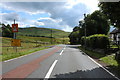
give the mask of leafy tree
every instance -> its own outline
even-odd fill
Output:
[[[78,44],[79,42],[79,32],[80,28],[77,26],[76,25],[73,29],[73,30],[68,37],[70,38],[70,43],[73,44]]]
[[[5,37],[11,37],[12,39],[13,35],[12,29],[8,23],[7,27],[5,24],[2,24],[2,36]]]
[[[103,14],[104,13],[107,17],[109,19],[110,19],[112,25],[118,28],[120,28],[120,2],[101,2],[100,1],[99,6]]]
[[[109,24],[106,17],[103,13],[100,12],[102,11],[98,11],[98,10],[94,12],[90,15],[91,14],[86,15],[88,16],[84,18],[86,19],[83,20],[85,20],[83,26],[82,24],[83,33],[85,33],[84,31],[85,31],[84,29],[86,28],[86,33],[87,36],[95,34],[107,34],[108,33],[110,26],[109,28]]]
[[[71,44],[79,44],[82,36],[85,36],[85,27],[86,29],[86,34],[87,36],[97,34],[107,34],[109,30],[110,26],[109,28],[109,24],[108,21],[106,17],[102,12],[97,10],[98,11],[93,12],[92,14],[88,14],[84,19],[84,22],[83,20],[79,21],[79,26],[80,27],[76,26],[75,27],[69,36]]]

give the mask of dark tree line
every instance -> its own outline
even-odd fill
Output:
[[[86,36],[88,36],[96,34],[103,34],[107,35],[109,31],[110,27],[110,25],[112,25],[117,28],[120,28],[120,2],[100,2],[98,6],[100,7],[100,10],[95,11],[91,14],[88,14],[83,20],[79,21],[79,25],[74,28],[70,35],[69,36],[71,44],[79,44],[80,42],[81,37],[84,36],[85,36],[85,28],[86,30]],[[77,30],[73,30],[75,29],[77,29]],[[80,28],[75,28],[78,27]]]
[[[12,38],[13,36],[12,28],[11,28],[9,24],[5,25],[6,24],[1,24],[2,26],[2,37],[8,37]]]
[[[104,13],[106,15],[110,22],[111,22],[111,25],[112,25],[117,28],[120,29],[120,1],[119,2],[101,2],[101,3],[99,3],[100,10],[101,9],[102,13]],[[120,64],[120,50],[117,52],[115,57],[117,61]],[[120,65],[119,66],[120,66]],[[119,67],[120,68],[120,67]]]
[[[71,34],[69,36],[71,44],[79,44],[82,36],[85,36],[85,28],[86,30],[86,36],[88,36],[96,34],[103,34],[107,35],[110,27],[109,24],[109,23],[106,17],[102,12],[97,10],[98,11],[93,12],[92,14],[88,14],[84,19],[84,20],[79,21],[79,26],[77,26],[73,29],[73,33],[72,31]]]
[[[115,27],[120,28],[120,1],[118,2],[103,2],[99,3],[99,6],[103,14],[104,13],[106,15],[109,20],[110,20],[112,26],[113,25]]]

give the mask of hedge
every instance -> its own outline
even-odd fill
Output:
[[[92,35],[85,38],[85,37],[84,35],[81,39],[81,45],[83,45],[88,47],[93,48],[106,49],[109,44],[109,39],[106,35],[102,34],[94,34],[96,35]],[[85,44],[85,39],[86,40],[86,46]]]

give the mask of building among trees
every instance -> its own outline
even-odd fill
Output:
[[[110,33],[112,41],[120,45],[120,29],[116,29],[118,28],[115,29]]]

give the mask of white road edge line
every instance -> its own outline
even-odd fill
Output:
[[[64,50],[63,49],[60,53],[61,56],[62,54]]]
[[[3,62],[8,62],[13,60],[18,59],[23,57],[31,55],[35,53],[27,54],[19,57],[21,57],[13,58],[13,59],[9,59],[9,60],[3,61]],[[2,61],[1,61],[2,62]]]
[[[59,60],[55,60],[54,62],[47,73],[45,77],[45,78],[49,78],[55,66],[58,61]]]
[[[87,57],[90,59],[96,64],[102,68],[111,75],[117,79],[120,80],[119,78],[114,75],[114,74],[110,72],[101,65],[98,63],[93,59],[89,56]]]
[[[15,58],[4,61],[2,62],[7,62],[17,59],[30,55],[34,54],[32,53],[30,54],[25,55]]]

